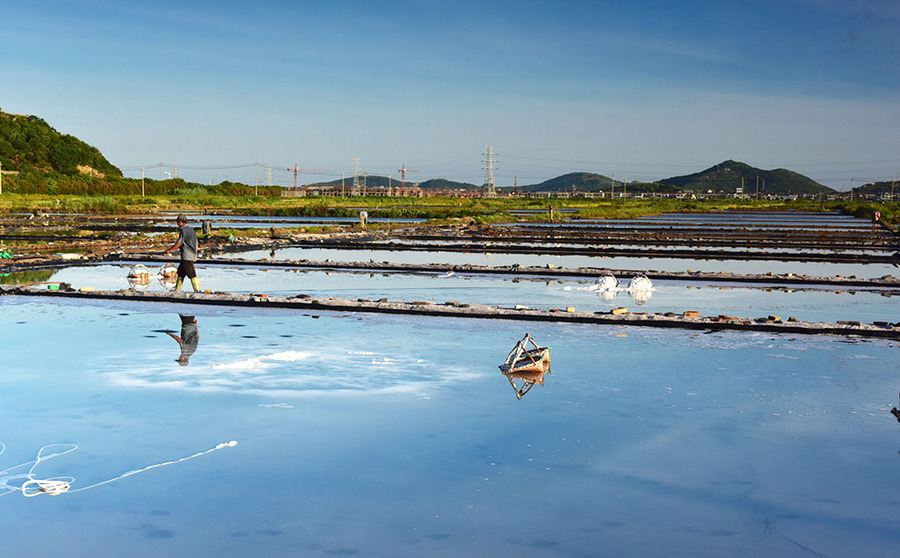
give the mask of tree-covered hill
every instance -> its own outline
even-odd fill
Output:
[[[121,171],[110,163],[97,149],[70,135],[60,133],[39,117],[6,113],[0,110],[0,162],[4,171],[33,171],[54,172],[67,175],[76,175],[82,172],[91,173],[91,169],[105,176],[122,177]]]
[[[759,194],[807,194],[834,193],[834,190],[798,173],[786,169],[762,170],[737,161],[729,160],[694,174],[663,179],[660,183],[700,192],[708,191],[733,193],[743,185],[744,193],[756,193],[758,178]]]
[[[451,190],[462,189],[467,190],[480,188],[472,184],[452,181],[438,178],[439,179],[432,179],[417,183],[410,180],[406,180],[406,186],[409,187],[415,185],[422,189],[445,190]],[[359,177],[360,188],[364,182],[367,188],[385,188],[390,187],[397,188],[401,187],[402,181],[394,177],[387,177],[374,175],[370,175],[366,177]],[[307,185],[308,187],[319,188],[325,187],[330,188],[341,187],[342,183],[341,179],[328,182],[312,183]],[[352,177],[343,179],[343,185],[345,189],[349,189],[352,185]]]
[[[448,180],[446,179],[436,178],[424,181],[418,184],[419,187],[424,189],[445,190],[469,190],[478,189],[481,187],[473,184]]]
[[[395,179],[390,179],[386,177],[374,175],[360,176],[358,177],[360,188],[364,185],[368,188],[376,188],[392,186],[396,187],[400,187],[400,181]],[[338,188],[343,187],[349,191],[353,184],[352,176],[347,178],[324,182],[320,182],[304,184],[301,186],[312,188]]]
[[[880,196],[884,194],[895,194],[900,193],[900,183],[896,180],[889,180],[865,184],[854,189],[855,194],[860,195],[871,195]]]
[[[519,186],[518,190],[528,192],[539,191],[544,192],[571,191],[575,190],[583,192],[594,192],[602,190],[610,190],[612,186],[612,178],[600,174],[585,172],[573,172],[554,178],[545,181],[538,184]],[[621,181],[617,184],[621,187]]]
[[[586,172],[573,172],[536,184],[531,185],[519,186],[517,190],[527,192],[598,192],[603,191],[618,194],[626,192],[630,194],[645,193],[673,193],[681,190],[677,187],[671,185],[656,183],[648,183],[633,181],[628,183],[627,187],[623,187],[622,180],[617,180],[613,186],[613,179],[604,175]],[[503,187],[503,191],[509,191],[513,188]]]

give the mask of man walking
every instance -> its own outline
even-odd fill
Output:
[[[176,249],[180,249],[180,261],[177,273],[177,279],[175,290],[180,291],[182,287],[184,278],[188,276],[195,292],[201,292],[199,281],[196,275],[194,264],[197,258],[198,244],[198,240],[195,231],[188,224],[187,218],[183,215],[179,215],[176,220],[176,223],[179,228],[179,238],[172,246],[165,251],[166,256]]]

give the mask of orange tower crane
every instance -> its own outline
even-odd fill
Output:
[[[303,170],[310,171],[318,171],[329,170],[331,169],[315,168],[300,168],[298,164],[294,163],[296,164],[292,167],[288,168],[287,171],[293,171],[294,179],[294,189],[296,189],[298,181],[298,175],[299,171]]]
[[[401,187],[405,189],[405,177],[407,172],[419,172],[421,171],[417,170],[406,169],[405,165],[402,165],[400,170],[399,168],[398,170],[401,174],[401,183],[402,181]]]

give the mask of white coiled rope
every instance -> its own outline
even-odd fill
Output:
[[[237,445],[237,441],[232,440],[218,444],[214,447],[182,458],[155,464],[127,472],[112,478],[87,486],[73,489],[74,477],[55,477],[44,479],[34,478],[34,471],[40,463],[73,452],[79,448],[74,444],[50,444],[42,447],[34,460],[0,471],[0,496],[19,491],[26,497],[32,497],[42,494],[54,496],[66,493],[72,493],[85,491],[153,469],[175,464],[193,459],[216,451]],[[9,475],[12,471],[30,466],[26,474]],[[0,456],[5,452],[6,445],[0,442]],[[24,480],[20,485],[9,484],[9,481]],[[54,450],[58,452],[44,454]]]

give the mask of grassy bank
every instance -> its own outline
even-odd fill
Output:
[[[361,209],[366,209],[372,217],[413,218],[441,221],[471,217],[477,224],[510,219],[512,210],[531,210],[537,213],[517,218],[540,220],[548,218],[551,204],[555,209],[575,209],[575,213],[564,214],[567,219],[632,218],[671,212],[764,211],[837,211],[862,218],[871,218],[874,211],[880,211],[885,222],[896,225],[900,220],[898,204],[867,202],[831,202],[716,199],[694,200],[652,199],[607,200],[601,199],[455,198],[446,197],[418,198],[355,197],[351,198],[319,197],[285,198],[269,196],[239,195],[197,195],[183,194],[146,196],[134,195],[52,195],[5,193],[0,197],[0,213],[32,212],[118,214],[149,214],[180,211],[228,212],[247,215],[328,217],[356,217]],[[554,215],[561,219],[564,215],[558,212]]]

